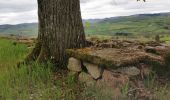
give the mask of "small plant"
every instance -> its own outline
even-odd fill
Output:
[[[122,96],[125,97],[127,96],[129,89],[129,82],[128,82],[122,86],[121,89]]]
[[[153,72],[149,74],[148,77],[147,76],[144,80],[144,84],[146,88],[152,89],[157,85],[156,82],[156,76],[155,72]]]
[[[160,36],[158,35],[155,36],[155,41],[158,42],[160,42]]]

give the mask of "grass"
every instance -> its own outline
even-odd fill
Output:
[[[106,88],[104,89],[96,88],[95,86],[85,87],[78,83],[75,76],[67,73],[66,71],[62,71],[62,70],[55,73],[52,69],[52,65],[49,63],[43,65],[41,64],[34,63],[32,66],[22,65],[21,68],[17,68],[16,65],[19,61],[22,61],[31,50],[32,49],[28,49],[26,45],[22,44],[13,45],[14,41],[0,38],[0,100],[54,100],[62,100],[60,99],[69,100],[76,100],[80,98],[83,100],[86,100],[90,98],[98,100],[111,100],[114,95],[117,95],[115,94],[110,92],[110,90]],[[146,88],[154,92],[154,93],[158,99],[159,100],[167,100],[168,97],[169,99],[170,88],[169,90],[170,85],[155,85],[156,81],[156,76],[153,74],[147,77],[144,81],[143,81]],[[128,83],[121,87],[122,98],[125,98],[130,88],[129,83]],[[109,37],[103,37],[106,38],[111,38]]]
[[[92,23],[89,25],[85,27],[85,31],[87,34],[98,35],[105,35],[114,36],[116,33],[121,32],[126,33],[130,33],[130,35],[136,35],[134,36],[144,35],[142,36],[146,35],[167,34],[170,32],[168,26],[169,28],[169,22],[170,17],[169,15],[165,16],[164,15],[162,16],[132,16],[122,17],[115,19],[114,18],[106,19],[98,23]]]
[[[161,87],[155,92],[157,93],[155,93],[158,99],[159,100],[168,100],[170,98],[170,94],[169,87],[166,85],[167,86]]]
[[[116,93],[115,92],[114,94],[115,90],[113,90],[104,86],[100,87],[93,85],[85,87],[84,92],[83,90],[83,95],[87,98],[91,98],[88,100],[112,100],[114,96],[115,97],[116,97]]]
[[[122,96],[125,97],[127,95],[129,88],[129,82],[128,82],[122,86],[121,89]]]
[[[35,68],[32,70],[28,69],[28,66],[24,66],[24,64],[20,69],[12,68],[1,75],[0,80],[1,80],[0,85],[1,86],[0,89],[1,98],[4,99],[11,100],[9,99],[14,99],[14,98],[19,100],[23,100],[24,98],[28,99],[32,98],[36,99],[45,98],[47,99],[51,97],[59,97],[60,93],[61,95],[60,89],[55,89],[52,83],[52,77],[50,76],[52,72],[48,67],[49,66],[44,66],[36,65],[32,66]],[[48,68],[45,68],[46,67]],[[56,90],[58,91],[55,91]]]
[[[18,62],[24,58],[29,51],[29,49],[27,49],[26,45],[16,44],[18,45],[13,45],[13,41],[11,40],[1,39],[0,37],[0,62],[1,62],[0,64],[0,68],[9,68],[9,67],[14,65]]]
[[[154,89],[158,84],[156,80],[156,74],[153,72],[151,73],[145,78],[143,82],[144,82],[145,87],[150,89]]]
[[[38,64],[34,64],[31,66],[22,65],[21,68],[17,68],[16,65],[19,61],[23,60],[30,50],[24,45],[20,44],[14,45],[12,40],[0,39],[0,90],[0,100],[31,100],[29,99],[38,100],[49,100],[47,99],[55,100],[59,100],[63,98],[67,100],[75,100],[78,94],[77,92],[79,88],[74,79],[74,76],[65,76],[61,74],[61,77],[55,79],[56,76],[52,70],[52,66],[50,63],[45,65]]]

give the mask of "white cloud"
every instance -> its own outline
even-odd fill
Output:
[[[95,18],[101,18],[119,16],[125,16],[134,14],[149,13],[169,12],[170,12],[170,1],[168,0],[147,0],[147,2],[138,2],[135,0],[81,0],[81,4],[82,16],[84,19]],[[0,0],[0,24],[15,24],[19,23],[36,22],[37,20],[37,0]]]
[[[145,3],[141,1],[142,2],[138,2],[135,0],[105,0],[101,2],[98,0],[90,0],[92,1],[81,5],[82,9],[82,14],[83,18],[102,18],[109,17],[122,16],[126,16],[135,14],[152,13],[166,12],[170,12],[170,1],[166,0],[148,0]],[[89,7],[93,6],[92,7],[92,8]],[[94,3],[91,3],[92,2]]]

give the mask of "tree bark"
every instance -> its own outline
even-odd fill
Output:
[[[37,42],[35,47],[28,57],[27,56],[26,62],[33,60],[41,63],[42,62],[49,60],[57,66],[65,66],[67,60],[67,56],[64,49],[80,48],[85,46],[85,37],[84,30],[81,17],[80,5],[80,1],[78,0],[38,0],[38,8],[39,26],[39,30]]]

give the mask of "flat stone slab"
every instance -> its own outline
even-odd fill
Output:
[[[161,57],[161,56],[149,53],[147,53],[143,50],[124,49],[110,48],[102,48],[104,49],[98,48],[92,48],[88,47],[90,48],[76,49],[70,49],[66,50],[67,54],[71,57],[74,57],[81,60],[91,63],[96,64],[100,66],[103,66],[109,68],[114,69],[118,68],[122,66],[128,66],[135,65],[141,63],[155,63],[162,64],[164,61],[163,57]]]

